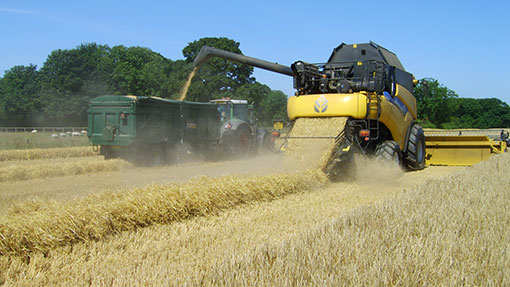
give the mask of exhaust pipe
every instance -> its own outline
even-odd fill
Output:
[[[291,76],[295,75],[290,67],[250,57],[235,53],[229,52],[211,47],[203,46],[194,61],[194,66],[195,68],[199,67],[212,56],[218,57],[237,62],[249,65],[263,69],[286,75]]]

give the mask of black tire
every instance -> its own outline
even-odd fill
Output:
[[[246,128],[241,128],[235,132],[234,137],[233,156],[236,157],[243,157],[248,155],[252,149],[252,141],[251,132]]]
[[[115,155],[111,146],[101,145],[100,150],[100,154],[103,155],[105,160],[110,160],[115,158]]]
[[[392,140],[387,140],[383,142],[378,144],[376,148],[376,154],[375,154],[377,159],[387,162],[393,162],[397,165],[401,165],[401,152],[399,144]]]
[[[410,170],[422,170],[425,166],[425,158],[426,154],[425,149],[425,136],[422,127],[418,125],[413,125],[410,132],[406,155],[405,162],[406,167]]]

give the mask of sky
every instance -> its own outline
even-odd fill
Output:
[[[341,44],[365,43],[373,41],[397,54],[404,67],[418,79],[431,76],[463,97],[478,98],[499,98],[510,105],[510,1],[470,1],[429,0],[425,1],[356,1],[352,0],[320,1],[283,0],[191,1],[95,1],[46,1],[0,0],[0,25],[2,32],[0,51],[0,76],[14,66],[34,64],[41,67],[51,52],[57,49],[73,49],[81,44],[93,42],[113,46],[118,45],[146,47],[172,60],[183,59],[182,50],[188,43],[203,37],[227,37],[239,42],[243,54],[288,66],[298,60],[313,63],[326,62],[334,48]],[[258,81],[291,96],[294,91],[291,77],[255,68],[254,75]]]

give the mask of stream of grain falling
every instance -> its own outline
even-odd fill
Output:
[[[187,95],[188,90],[192,80],[195,75],[200,68],[200,66],[196,66],[187,77],[187,80],[181,91],[180,96],[178,100],[181,101],[185,100]]]
[[[285,156],[286,161],[291,164],[305,167],[311,169],[324,169],[335,147],[335,138],[345,127],[347,121],[347,117],[323,117],[319,118],[298,118],[295,122],[290,133],[287,145]]]

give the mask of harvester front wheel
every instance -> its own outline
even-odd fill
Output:
[[[392,140],[387,140],[377,145],[375,154],[377,159],[388,162],[393,162],[398,165],[402,164],[401,163],[401,152],[400,147],[398,143]]]
[[[405,161],[406,167],[410,170],[420,170],[424,168],[425,164],[425,136],[422,127],[418,125],[413,125],[410,132],[409,139]]]

